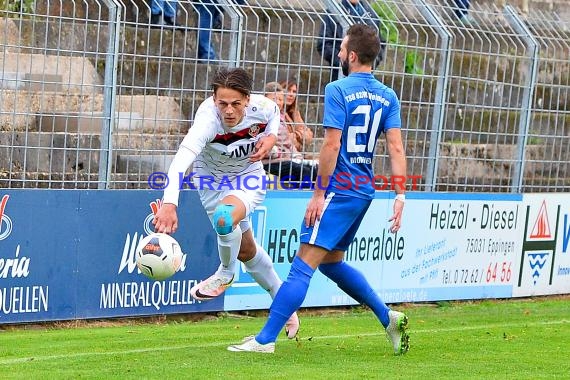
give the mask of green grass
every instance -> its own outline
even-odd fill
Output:
[[[359,308],[334,312],[301,311],[301,336],[298,342],[280,338],[274,355],[227,352],[225,346],[259,330],[265,320],[265,312],[256,317],[240,317],[225,314],[212,320],[193,322],[170,317],[165,321],[84,324],[74,328],[25,326],[5,328],[0,334],[0,376],[4,379],[386,379],[505,379],[570,378],[570,320],[568,299],[537,298],[533,300],[490,301],[409,305],[398,305],[397,309],[404,311],[410,316],[411,351],[403,357],[393,356],[391,348],[372,313]]]

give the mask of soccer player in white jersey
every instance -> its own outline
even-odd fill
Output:
[[[318,174],[321,185],[317,186],[307,207],[300,235],[301,245],[292,263],[289,274],[272,303],[268,319],[262,330],[256,336],[247,338],[240,344],[228,346],[228,350],[273,353],[277,336],[287,320],[303,303],[312,277],[317,268],[355,300],[370,307],[385,329],[397,356],[409,350],[409,338],[406,330],[408,319],[405,314],[392,310],[379,298],[362,273],[343,260],[345,251],[351,243],[374,196],[372,160],[376,141],[381,133],[385,132],[392,174],[398,176],[406,176],[406,160],[402,143],[400,109],[399,101],[394,91],[374,78],[372,74],[372,65],[380,49],[380,40],[375,28],[362,24],[357,24],[350,27],[342,42],[339,57],[345,78],[329,83],[325,89],[324,116],[325,138],[320,152]],[[390,229],[393,233],[400,229],[404,199],[404,185],[396,189],[396,198],[394,202]],[[368,184],[362,184],[363,177],[369,179]]]
[[[177,210],[181,181],[189,167],[193,164],[193,182],[199,193],[202,204],[211,220],[217,235],[220,264],[215,274],[191,288],[191,294],[195,299],[205,301],[221,295],[233,283],[238,259],[243,262],[247,271],[273,298],[282,283],[274,269],[269,255],[254,239],[248,217],[253,210],[262,203],[265,197],[265,172],[261,161],[271,150],[275,143],[280,121],[280,111],[275,103],[262,95],[251,94],[253,82],[249,73],[241,68],[219,70],[212,82],[213,95],[199,106],[192,126],[183,140],[169,168],[168,174],[169,182],[164,192],[163,203],[153,221],[156,231],[171,234],[178,228]],[[299,328],[298,316],[293,314],[285,327],[290,340],[295,337]]]

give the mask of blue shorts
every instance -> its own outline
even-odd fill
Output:
[[[330,251],[335,250],[346,251],[352,242],[366,212],[371,204],[371,200],[337,194],[331,192],[326,194],[325,205],[320,220],[316,222],[314,226],[306,227],[304,221],[302,222],[300,238],[301,243],[309,244],[318,246]]]

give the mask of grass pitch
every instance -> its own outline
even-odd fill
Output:
[[[194,322],[175,317],[162,320],[87,323],[83,322],[37,326],[4,326],[0,334],[0,377],[5,379],[297,379],[505,379],[570,378],[570,310],[568,297],[517,300],[405,305],[396,305],[395,309],[406,312],[410,318],[411,350],[406,356],[394,357],[391,347],[373,314],[361,308],[336,311],[300,310],[301,330],[298,341],[288,341],[283,334],[277,342],[275,355],[226,352],[226,346],[258,331],[264,323],[266,313],[260,312],[256,318],[224,314],[216,318]]]

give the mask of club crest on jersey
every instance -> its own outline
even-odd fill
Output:
[[[260,130],[260,126],[259,124],[255,124],[251,126],[250,125],[249,131],[250,132],[248,132],[251,137],[255,137],[259,134]]]

